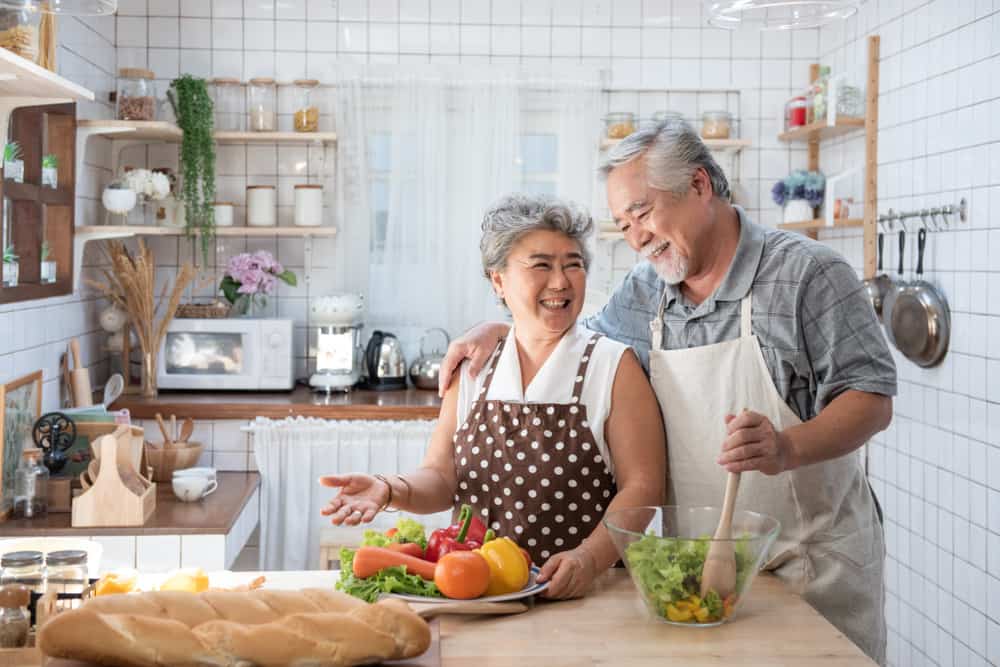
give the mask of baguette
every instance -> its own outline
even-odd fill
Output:
[[[60,613],[44,624],[38,633],[37,645],[46,656],[79,660],[120,667],[244,666],[253,664],[265,667],[319,665],[339,667],[414,657],[423,653],[431,643],[428,624],[399,600],[385,600],[371,605],[342,593],[320,589],[306,589],[299,591],[204,592],[199,594],[171,591],[103,596],[87,601],[81,608]]]

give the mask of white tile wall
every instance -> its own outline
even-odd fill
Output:
[[[943,289],[951,307],[953,332],[950,351],[941,366],[922,370],[898,354],[899,388],[893,425],[871,444],[871,479],[887,514],[889,662],[900,667],[927,665],[955,666],[1000,664],[1000,385],[1000,225],[994,220],[1000,209],[1000,90],[994,82],[1000,79],[1000,4],[969,0],[962,2],[868,0],[854,19],[820,31],[820,58],[836,70],[864,68],[868,34],[881,35],[879,170],[879,211],[916,209],[954,203],[964,196],[970,203],[970,219],[928,236],[925,276]],[[861,136],[822,146],[822,167],[834,171],[864,158]],[[828,241],[861,269],[861,242],[856,234],[840,234]],[[897,266],[896,238],[887,240],[886,268]],[[914,267],[914,237],[907,239],[906,270]]]

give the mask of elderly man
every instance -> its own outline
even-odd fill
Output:
[[[727,179],[695,131],[683,122],[669,121],[630,135],[610,151],[603,166],[610,210],[629,245],[645,258],[628,275],[601,313],[584,322],[587,327],[633,346],[649,374],[663,414],[668,445],[670,492],[678,505],[721,504],[727,472],[744,472],[737,506],[775,516],[783,527],[765,568],[782,578],[875,660],[885,663],[885,638],[883,565],[885,552],[881,516],[856,450],[890,423],[896,384],[894,363],[857,276],[843,258],[825,246],[798,235],[759,226],[731,203]],[[451,345],[441,375],[444,386],[462,358],[471,357],[470,372],[477,373],[506,325],[484,323]]]

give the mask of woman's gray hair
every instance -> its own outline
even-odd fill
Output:
[[[611,170],[644,154],[646,158],[647,182],[651,187],[681,195],[690,187],[694,171],[701,166],[707,172],[715,195],[728,201],[731,197],[728,180],[697,132],[684,120],[669,120],[632,133],[608,151],[599,169],[605,179]]]
[[[549,195],[532,195],[517,193],[504,196],[490,207],[484,215],[481,227],[482,233],[480,245],[484,274],[489,279],[492,271],[501,271],[505,268],[511,250],[522,237],[531,232],[542,230],[561,232],[578,243],[583,258],[584,268],[589,269],[591,256],[586,243],[594,228],[592,217],[586,210],[574,204]]]

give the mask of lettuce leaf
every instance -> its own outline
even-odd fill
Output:
[[[361,546],[374,546],[383,547],[391,543],[416,543],[425,548],[427,542],[423,525],[415,520],[407,518],[400,518],[396,525],[396,533],[391,537],[386,536],[383,532],[370,529],[364,531]]]
[[[370,577],[362,579],[354,576],[352,567],[354,551],[343,547],[340,551],[340,579],[336,585],[336,589],[369,602],[375,602],[382,593],[394,593],[414,595],[428,597],[442,597],[435,584],[416,575],[408,574],[403,566],[388,568]]]

